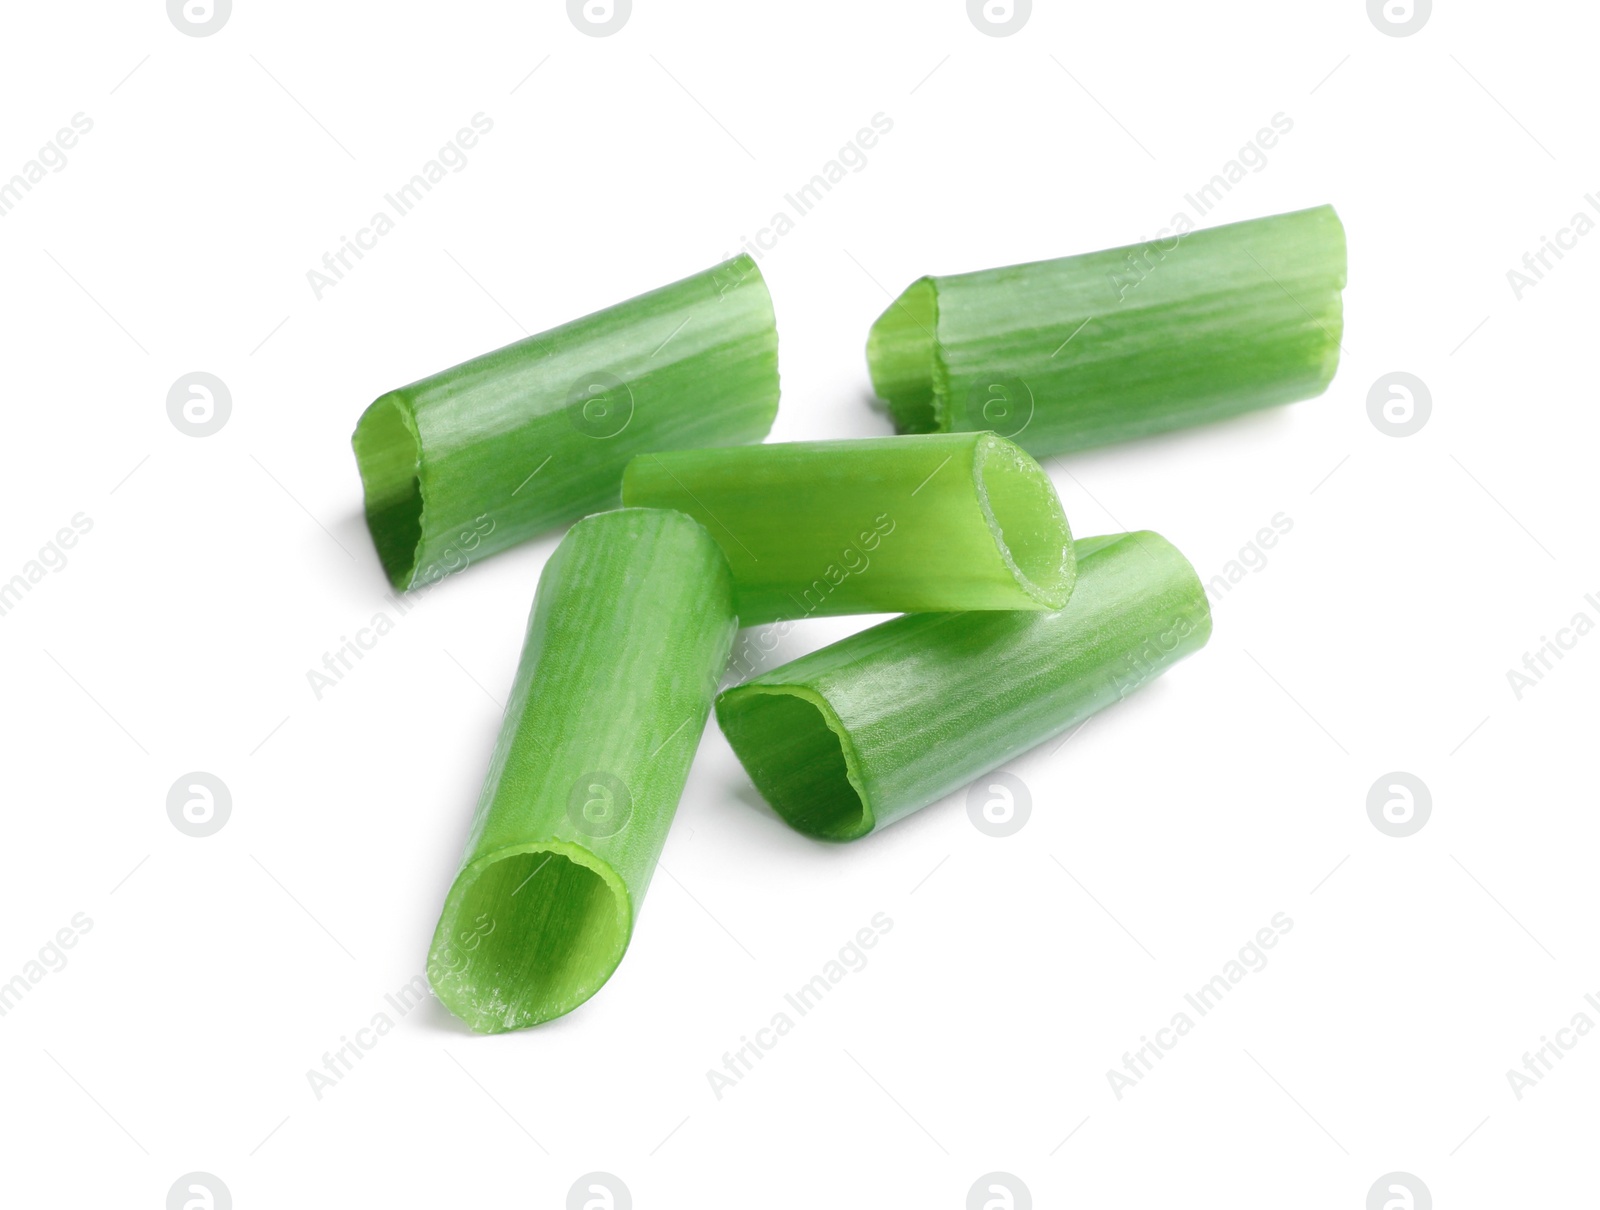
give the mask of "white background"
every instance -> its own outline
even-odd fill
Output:
[[[10,579],[78,512],[94,527],[0,623],[5,750],[0,981],[19,973],[77,912],[94,926],[0,1021],[6,1204],[160,1207],[180,1173],[212,1172],[245,1208],[428,1205],[562,1206],[581,1173],[614,1173],[640,1206],[961,1206],[981,1173],[1013,1173],[1039,1205],[1362,1206],[1380,1174],[1414,1173],[1440,1207],[1573,1204],[1590,1193],[1600,1039],[1587,1037],[1519,1101],[1504,1074],[1600,993],[1593,934],[1595,677],[1600,637],[1587,637],[1519,701],[1505,674],[1600,593],[1594,532],[1592,304],[1600,237],[1588,237],[1518,302],[1505,275],[1599,188],[1590,111],[1596,14],[1580,4],[1443,3],[1417,35],[1386,37],[1357,0],[1219,5],[1044,3],[1013,37],[981,34],[957,0],[638,3],[619,34],[585,37],[555,0],[441,5],[242,0],[216,35],[180,35],[158,1],[9,5],[0,44],[0,180],[19,170],[77,112],[95,127],[0,223],[0,320],[7,373],[0,579]],[[1212,578],[1280,511],[1294,528],[1216,607],[1211,646],[1075,735],[1008,765],[1031,789],[1032,818],[1008,840],[980,834],[959,794],[860,844],[829,848],[793,834],[760,802],[712,723],[624,965],[589,1005],[542,1029],[479,1039],[429,1002],[318,1101],[305,1076],[418,971],[465,838],[550,536],[451,579],[399,618],[364,530],[349,432],[381,391],[711,265],[756,232],[878,112],[894,131],[762,261],[782,332],[779,440],[882,434],[862,358],[869,323],[912,278],[1095,249],[1153,235],[1278,112],[1295,126],[1204,224],[1335,203],[1350,236],[1345,357],[1331,390],[1313,402],[1048,464],[1078,534],[1157,528]],[[305,275],[480,111],[494,132],[320,302]],[[858,970],[719,1101],[705,1076],[880,911],[895,924]],[[1279,911],[1294,929],[1140,1084],[1117,1099],[1106,1076]],[[168,787],[194,769],[227,783],[233,815],[210,839],[183,836],[166,818]],[[1432,818],[1414,837],[1391,839],[1368,821],[1368,788],[1397,769],[1431,788]],[[1368,419],[1368,388],[1395,369],[1426,381],[1434,410],[1416,436],[1392,438]],[[167,388],[201,369],[232,389],[227,426],[198,440],[168,421]],[[320,701],[306,672],[381,610],[396,628]],[[863,623],[807,623],[784,648],[797,655]]]

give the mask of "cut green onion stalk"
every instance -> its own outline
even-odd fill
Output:
[[[1204,589],[1189,562],[1159,534],[1141,532],[1080,540],[1077,546],[1078,581],[1067,608],[1052,613],[992,612],[908,615],[869,629],[722,693],[717,702],[718,723],[759,791],[790,825],[809,835],[836,841],[859,838],[929,804],[1130,693],[1209,640],[1212,622]]]
[[[624,476],[623,497],[626,504],[679,509],[699,520],[722,546],[734,574],[738,612],[744,624],[852,613],[960,610],[1044,610],[1062,607],[1073,588],[1074,564],[1071,535],[1052,483],[1033,459],[1010,442],[986,433],[783,444],[645,455],[633,460]]]
[[[476,1031],[497,1032],[531,1026],[566,1013],[590,998],[610,977],[624,952],[675,811],[737,627],[727,562],[703,528],[686,516],[663,510],[629,509],[592,516],[572,527],[542,572],[526,642],[460,871],[449,891],[428,958],[428,977],[439,999]]]
[[[1310,397],[1325,391],[1338,365],[1346,268],[1345,231],[1331,206],[1322,207],[1199,231],[1184,230],[1140,245],[954,276],[926,277],[911,285],[872,326],[867,352],[874,388],[889,404],[897,430],[911,433],[995,430],[1040,457],[1143,436]]]
[[[779,391],[775,318],[766,286],[753,260],[743,255],[710,270],[516,343],[380,397],[364,412],[352,439],[365,491],[367,520],[385,572],[401,590],[428,583],[560,524],[617,504],[623,468],[640,451],[760,442],[774,421]]]

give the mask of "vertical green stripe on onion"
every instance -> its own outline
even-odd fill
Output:
[[[628,509],[588,517],[571,529],[544,568],[530,618],[526,642],[459,874],[448,894],[428,958],[428,978],[441,1001],[476,1031],[497,1032],[534,1025],[577,1008],[606,982],[622,957],[678,803],[736,630],[730,574],[718,547],[693,519],[666,510]]]
[[[743,624],[849,613],[1060,608],[1071,592],[1075,571],[1071,535],[1052,482],[1033,459],[1012,443],[986,433],[779,444],[641,455],[628,466],[622,494],[626,504],[677,509],[698,519],[721,545],[734,573],[737,607]]]
[[[1140,532],[1078,541],[1078,581],[1069,603],[1057,613],[983,612],[907,615],[873,627],[721,693],[717,703],[717,721],[762,796],[798,831],[830,840],[854,840],[919,809],[1122,698],[1204,644],[1212,631],[1206,592],[1188,561],[1159,534]]]
[[[1338,365],[1346,268],[1345,231],[1331,206],[1321,207],[1199,231],[1187,229],[1140,245],[966,274],[920,278],[891,305],[870,330],[867,353],[875,391],[887,400],[899,432],[997,431],[1040,457],[1120,441],[1310,397],[1325,391]]]
[[[779,390],[776,327],[770,296],[754,261],[741,256],[696,275],[503,348],[379,397],[363,414],[352,439],[364,487],[368,523],[386,575],[402,590],[427,583],[551,528],[618,503],[622,472],[629,459],[643,451],[760,442],[775,419]]]

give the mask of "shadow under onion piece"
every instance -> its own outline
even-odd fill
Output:
[[[1343,320],[1341,291],[1346,282],[1346,234],[1332,206],[1321,207],[1199,231],[1189,229],[1139,245],[961,275],[924,277],[908,288],[872,326],[866,352],[875,392],[888,401],[898,432],[995,430],[1040,457],[1125,440],[1319,395],[1337,371]]]
[[[808,835],[839,841],[859,838],[921,808],[1113,703],[1207,642],[1212,622],[1203,586],[1185,557],[1156,533],[1138,532],[1077,541],[1078,581],[1069,604],[1057,613],[983,612],[907,615],[873,627],[721,693],[716,706],[720,727],[761,794],[791,826]]]
[[[440,1001],[476,1031],[498,1032],[531,1026],[566,1013],[594,995],[620,963],[684,786],[737,627],[729,571],[719,549],[698,523],[666,510],[626,509],[589,517],[572,527],[547,564],[540,579],[520,663],[460,871],[449,891],[428,957],[428,978]]]
[[[1011,442],[983,433],[778,444],[642,455],[628,466],[622,485],[625,504],[678,509],[698,519],[721,545],[733,572],[741,624],[854,613],[962,610],[1044,610],[1062,607],[1073,589],[1074,561],[1070,530],[1052,483],[1035,461]]]
[[[363,414],[352,439],[364,487],[367,521],[387,577],[400,590],[426,584],[565,522],[617,505],[623,468],[640,451],[760,442],[772,427],[779,396],[776,326],[770,296],[755,262],[743,255],[696,275],[498,350],[379,397]]]

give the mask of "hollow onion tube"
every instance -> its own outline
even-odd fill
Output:
[[[569,1012],[594,994],[612,974],[623,955],[675,811],[737,627],[729,571],[718,547],[694,520],[671,511],[627,509],[592,516],[571,527],[540,578],[519,666],[459,873],[446,898],[428,958],[428,977],[439,1000],[476,1031],[498,1032],[530,1026]]]
[[[721,693],[716,706],[720,727],[759,791],[789,825],[808,835],[840,841],[859,838],[932,802],[1126,695],[1208,641],[1212,626],[1206,594],[1190,563],[1159,534],[1139,532],[1078,541],[1078,583],[1066,608],[1052,613],[982,612],[908,615],[883,623]]]
[[[743,624],[851,613],[985,609],[1059,609],[1072,590],[1074,563],[1070,531],[1052,483],[1033,459],[1010,442],[985,433],[780,444],[642,455],[628,465],[622,493],[626,504],[678,509],[698,519],[721,545],[734,574],[737,608]]]
[[[367,521],[386,575],[401,590],[428,583],[555,526],[617,504],[622,472],[629,459],[642,451],[753,442],[765,438],[775,417],[779,391],[775,319],[766,285],[752,259],[743,255],[711,269],[498,350],[379,397],[363,414],[352,439],[364,487]]]
[[[1186,227],[1145,244],[967,274],[921,278],[904,292],[871,328],[867,352],[875,392],[886,399],[899,432],[994,430],[1041,457],[1193,425],[1320,394],[1333,378],[1339,358],[1346,265],[1345,231],[1331,206],[1321,207],[1199,231]]]

